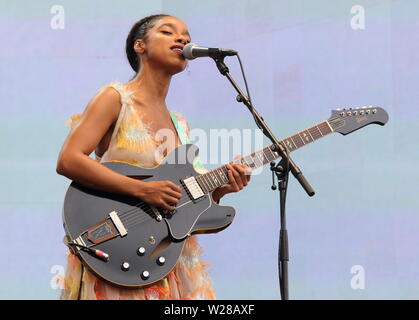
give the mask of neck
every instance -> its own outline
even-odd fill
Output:
[[[140,93],[141,101],[147,105],[161,105],[165,106],[165,101],[171,81],[172,75],[163,70],[154,67],[150,67],[150,64],[146,64],[141,67],[140,71],[130,83],[133,87],[134,91],[139,91]]]

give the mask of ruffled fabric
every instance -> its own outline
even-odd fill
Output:
[[[207,272],[208,264],[200,260],[202,249],[199,244],[196,236],[191,236],[186,241],[181,256],[173,270],[164,278],[150,285],[136,289],[128,289],[111,285],[101,279],[83,265],[77,256],[67,251],[67,267],[64,282],[64,288],[61,293],[60,299],[74,300],[78,299],[87,300],[162,300],[189,299],[194,300],[202,299],[209,300],[216,299],[211,280]],[[158,153],[158,143],[153,137],[140,112],[132,106],[131,93],[123,85],[117,82],[113,82],[106,87],[112,87],[120,93],[121,101],[121,110],[108,149],[101,158],[96,156],[98,162],[112,161],[125,162],[147,168],[155,167],[163,159],[163,155]],[[176,117],[187,135],[189,135],[189,127],[185,118],[177,112]],[[73,127],[78,124],[83,115],[77,114],[71,117],[67,124]]]

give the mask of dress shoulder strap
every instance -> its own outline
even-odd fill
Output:
[[[102,88],[111,87],[115,89],[120,95],[121,104],[124,105],[131,104],[132,102],[131,97],[132,93],[122,84],[116,81],[114,81],[109,84],[102,87]]]
[[[189,126],[185,118],[180,114],[169,110],[170,115],[175,128],[177,132],[180,139],[181,144],[189,144],[191,143],[189,135]],[[203,165],[203,164],[198,154],[194,159],[193,164],[194,167],[199,173],[200,169],[202,173],[207,171]]]

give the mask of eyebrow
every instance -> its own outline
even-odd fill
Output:
[[[174,24],[170,23],[165,23],[158,27],[159,28],[166,26],[168,26],[174,29],[176,29],[176,26]],[[187,31],[182,34],[184,34],[188,35],[190,39],[191,37],[188,31]]]

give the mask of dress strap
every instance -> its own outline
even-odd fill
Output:
[[[114,81],[109,84],[104,86],[105,87],[111,87],[118,91],[120,95],[121,103],[122,105],[131,104],[132,102],[131,97],[132,93],[122,84],[116,81]]]
[[[189,144],[190,142],[190,140],[183,127],[180,123],[178,117],[174,112],[170,111],[169,111],[172,121],[180,139],[181,144]]]
[[[184,144],[191,144],[189,136],[185,131],[184,127],[180,122],[178,116],[173,112],[169,110],[170,115],[172,119],[172,121],[177,132],[181,143]],[[199,156],[196,156],[193,162],[193,166],[196,168],[205,170],[205,169]],[[185,122],[185,125],[188,126],[186,122],[183,118],[183,122]]]

